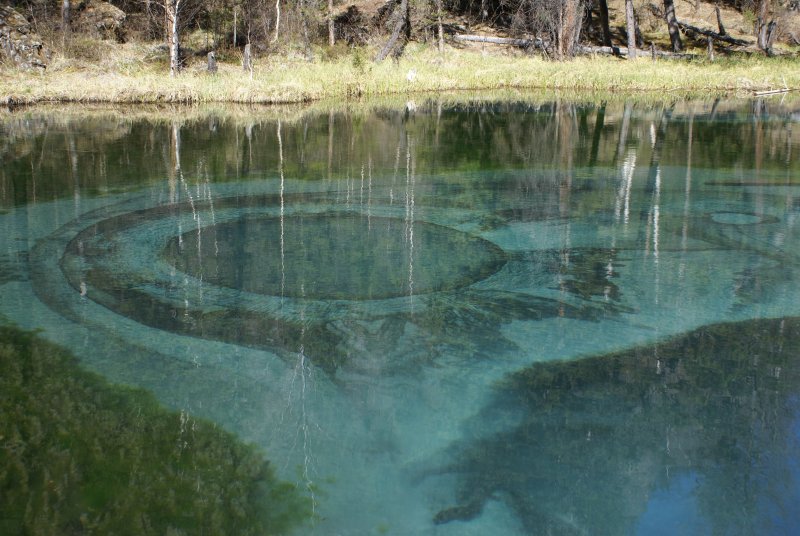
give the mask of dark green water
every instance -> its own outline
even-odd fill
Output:
[[[148,390],[164,407],[163,423],[184,415],[232,433],[221,436],[234,450],[252,442],[274,477],[290,483],[284,496],[302,518],[299,495],[311,505],[312,515],[298,534],[791,534],[800,523],[799,411],[800,271],[799,103],[766,100],[652,103],[537,101],[502,103],[431,98],[408,106],[358,105],[348,111],[202,110],[21,110],[1,116],[0,135],[0,318],[70,350],[83,367],[114,382]],[[58,431],[57,418],[23,426],[6,403],[2,422],[22,430],[13,444],[37,444],[36,430]],[[94,475],[87,447],[76,441],[61,451],[59,466]],[[11,478],[1,481],[16,504],[44,505]],[[57,505],[64,517],[77,516],[80,486]],[[109,435],[88,419],[72,436]],[[99,496],[92,505],[113,504],[118,493],[110,483]],[[199,503],[186,502],[179,516],[204,519]],[[166,519],[174,510],[144,502],[148,514]],[[53,368],[54,385],[82,372]],[[267,515],[249,507],[233,511],[231,519]],[[166,453],[153,467],[182,467]],[[162,485],[185,491],[185,477]]]

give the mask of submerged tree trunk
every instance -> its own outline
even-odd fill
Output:
[[[664,11],[669,33],[671,45],[673,52],[679,52],[683,50],[683,46],[681,40],[680,33],[675,13],[674,0],[664,0]]]
[[[636,24],[632,0],[625,0],[626,25],[627,35],[628,57],[630,59],[636,59]]]

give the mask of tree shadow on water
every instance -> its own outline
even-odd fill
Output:
[[[800,372],[800,318],[711,325],[664,342],[607,355],[573,361],[538,363],[507,378],[497,389],[490,405],[467,427],[478,432],[450,448],[456,462],[443,470],[457,479],[454,503],[441,505],[433,520],[437,524],[469,521],[480,517],[488,500],[502,501],[515,513],[526,534],[622,534],[639,532],[652,520],[654,509],[660,509],[684,530],[729,534],[782,533],[798,521],[793,505],[800,493],[797,468]],[[515,422],[513,426],[497,433],[480,434],[480,427],[498,422]]]

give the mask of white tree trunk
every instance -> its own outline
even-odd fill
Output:
[[[179,51],[179,17],[182,0],[169,0],[167,7],[167,14],[169,23],[170,39],[170,76],[176,76],[180,70]]]
[[[275,23],[275,30],[273,38],[273,42],[277,42],[279,37],[280,19],[280,0],[276,0],[275,5],[276,16]]]

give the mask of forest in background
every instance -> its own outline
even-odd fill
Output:
[[[800,44],[800,0],[721,0],[716,3],[687,0],[529,0],[117,0],[108,3],[96,0],[21,0],[10,2],[55,53],[92,60],[97,39],[158,44],[155,55],[175,74],[192,61],[208,61],[211,69],[215,61],[242,62],[246,70],[253,57],[280,54],[325,59],[355,52],[362,62],[400,57],[409,41],[425,42],[437,47],[503,46],[543,55],[551,59],[566,59],[581,53],[604,53],[632,57],[639,54],[679,57],[687,50],[716,53],[780,54],[793,53]]]

